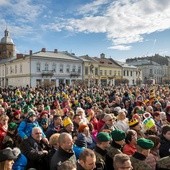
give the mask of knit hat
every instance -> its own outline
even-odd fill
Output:
[[[43,115],[47,114],[48,115],[50,114],[48,112],[44,110],[44,112],[43,110],[41,114],[40,115],[40,119]]]
[[[81,133],[79,133],[75,142],[76,145],[80,147],[87,147],[87,144],[85,135]]]
[[[112,139],[115,141],[120,141],[125,139],[126,135],[124,131],[117,129],[115,131],[114,129],[111,133]]]
[[[69,117],[65,117],[67,118],[64,118],[63,123],[64,128],[65,127],[70,124],[73,124],[70,118]]]
[[[21,114],[21,111],[20,110],[16,110],[13,114],[14,117],[17,115]]]
[[[2,162],[8,160],[16,160],[17,158],[17,156],[16,156],[11,148],[4,148],[6,149],[0,150],[0,156],[1,154],[0,158],[0,162]]]
[[[80,124],[78,130],[79,133],[82,133],[87,126],[88,128],[88,125],[86,124]]]
[[[35,111],[31,110],[29,110],[28,113],[27,118],[29,118],[33,116],[37,116],[36,115]]]
[[[136,119],[131,119],[129,122],[129,127],[134,127],[139,124],[139,121]]]
[[[13,122],[10,122],[8,125],[8,130],[11,131],[12,131],[17,129],[17,124]]]
[[[150,140],[145,138],[141,138],[137,140],[137,145],[144,149],[150,149],[154,147],[154,145],[153,141]]]
[[[98,132],[97,139],[99,142],[106,142],[111,140],[111,138],[109,134],[110,133],[104,132],[100,132],[99,134]]]

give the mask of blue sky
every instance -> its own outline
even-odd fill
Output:
[[[5,28],[7,27],[16,46],[17,53],[28,53],[30,49],[34,52],[40,51],[44,47],[50,51],[57,49],[60,51],[66,51],[74,53],[78,56],[83,55],[96,56],[98,57],[101,53],[105,53],[107,57],[111,57],[117,60],[124,60],[127,58],[139,57],[157,54],[170,56],[170,0],[46,0],[0,0],[0,37],[3,37]]]

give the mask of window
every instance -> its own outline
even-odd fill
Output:
[[[60,64],[59,72],[62,73],[63,73],[63,64]]]
[[[116,72],[115,70],[114,73],[115,77],[117,73]]]
[[[22,73],[22,64],[20,64],[20,73]]]
[[[88,67],[86,65],[85,70],[85,75],[88,75]]]
[[[78,72],[80,75],[81,71],[81,66],[78,66]]]
[[[112,75],[112,70],[111,71],[110,69],[109,74]]]
[[[107,75],[107,70],[105,70],[105,75]]]
[[[13,73],[12,66],[10,66],[10,74],[12,74]]]
[[[129,76],[129,71],[127,69],[127,76]]]
[[[103,71],[101,69],[100,71],[100,75],[103,75]]]
[[[52,71],[55,72],[56,72],[56,63],[53,63],[52,67]]]
[[[98,68],[95,68],[95,75],[98,75]]]
[[[70,65],[67,65],[66,68],[66,72],[69,73],[70,73]]]
[[[17,74],[17,65],[15,65],[15,74]]]
[[[40,72],[41,70],[41,65],[42,64],[38,63],[36,65],[37,72]]]
[[[76,72],[76,67],[77,66],[73,65],[72,72]]]
[[[47,68],[49,67],[48,63],[45,63],[45,71],[46,71],[50,70]]]
[[[132,77],[133,73],[131,70],[131,75]]]
[[[125,77],[126,72],[124,69],[124,75]]]

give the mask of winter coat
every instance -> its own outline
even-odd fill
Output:
[[[35,127],[40,127],[41,128],[38,123],[37,121],[31,122],[27,119],[23,120],[20,124],[18,128],[18,134],[20,138],[21,136],[21,139],[25,139],[29,137],[30,135],[31,137],[32,129]],[[44,132],[43,134],[42,134],[44,138],[45,136]]]
[[[35,168],[37,170],[45,170],[49,169],[47,167],[47,161],[46,163],[47,157],[47,153],[44,153],[43,150],[48,150],[47,146],[43,142],[43,141],[38,142],[33,138],[30,136],[29,138],[25,139],[21,142],[20,148],[22,153],[25,155],[28,160],[27,168]]]
[[[20,154],[17,159],[14,163],[12,169],[13,170],[25,170],[27,165],[27,158],[22,154]]]
[[[161,143],[160,141],[161,144],[159,150],[159,154],[161,158],[167,156],[169,156],[170,154],[170,141],[168,141],[163,135],[161,138]]]
[[[50,166],[50,170],[57,170],[57,167],[61,165],[61,164],[67,160],[71,161],[72,162],[75,164],[76,164],[76,159],[75,155],[73,151],[72,152],[68,152],[64,150],[60,147],[58,147],[60,148],[56,151],[51,160]]]

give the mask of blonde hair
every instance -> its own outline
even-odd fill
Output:
[[[53,134],[49,139],[49,142],[50,146],[57,145],[58,143],[58,139],[60,135],[59,133],[57,133]]]

